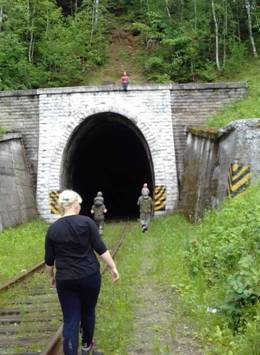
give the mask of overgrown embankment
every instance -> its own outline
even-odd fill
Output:
[[[220,77],[220,80],[227,81],[242,81],[247,82],[248,86],[248,93],[247,97],[243,99],[236,102],[228,107],[223,108],[223,110],[209,118],[208,125],[210,127],[219,128],[224,126],[228,124],[232,121],[240,119],[260,118],[260,73],[259,69],[260,65],[260,60],[255,59],[255,60],[242,61],[241,66],[239,70],[235,70]]]
[[[158,354],[184,353],[188,351],[200,354],[223,354],[259,355],[260,307],[259,301],[260,293],[260,256],[259,252],[260,240],[260,185],[249,189],[235,199],[227,201],[221,210],[211,212],[197,225],[191,225],[180,215],[171,215],[153,220],[152,227],[148,233],[143,235],[137,226],[128,238],[118,256],[118,264],[122,278],[117,285],[111,285],[108,279],[104,282],[98,315],[97,333],[98,345],[105,353],[116,354],[127,354],[130,349],[138,351],[142,348],[143,353]],[[165,324],[165,309],[168,310],[167,320]],[[167,297],[157,298],[162,293]],[[153,307],[148,306],[153,299]]]

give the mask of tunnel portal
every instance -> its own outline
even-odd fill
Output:
[[[93,199],[98,191],[102,191],[104,196],[106,206],[108,211],[105,219],[120,219],[133,218],[137,217],[139,213],[137,203],[143,183],[147,181],[151,194],[153,194],[154,184],[154,179],[153,166],[150,151],[145,139],[139,129],[129,120],[121,115],[109,112],[105,112],[88,117],[74,132],[70,139],[64,154],[64,170],[62,176],[62,184],[63,188],[72,188],[82,196],[83,200],[81,214],[90,215],[90,211]]]

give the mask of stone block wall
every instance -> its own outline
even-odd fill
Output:
[[[199,127],[205,125],[208,117],[235,101],[244,97],[247,93],[247,87],[246,83],[199,83],[197,84],[173,84],[171,87],[171,99],[172,113],[173,129],[175,141],[176,156],[177,168],[179,180],[181,180],[183,169],[183,158],[186,147],[187,135],[187,126]]]
[[[184,155],[183,174],[181,182],[181,196],[182,200],[181,204],[188,219],[194,222],[198,220],[202,215],[205,209],[215,207],[216,194],[217,190],[217,183],[215,173],[216,166],[218,166],[218,152],[219,148],[218,139],[218,133],[201,129],[188,129],[188,134],[187,147]]]
[[[182,181],[182,193],[183,199],[182,204],[184,212],[189,219],[194,222],[203,216],[205,209],[211,209],[219,206],[227,196],[233,197],[248,187],[249,184],[260,180],[260,118],[249,120],[239,120],[234,122],[219,130],[211,131],[206,129],[192,128],[188,128],[188,133],[187,148],[184,155],[184,169]]]
[[[26,154],[28,160],[29,168],[33,181],[34,187],[36,187],[38,157],[39,123],[39,107],[37,90],[19,90],[21,91],[0,92],[0,126],[4,128],[9,132],[19,132],[22,136]]]
[[[67,117],[76,115],[80,112],[94,114],[103,110],[108,110],[118,106],[118,112],[130,118],[134,117],[132,121],[136,124],[144,124],[140,131],[144,129],[152,156],[160,156],[166,152],[167,156],[165,160],[159,159],[163,162],[161,164],[156,157],[155,163],[156,177],[161,174],[168,175],[168,181],[175,180],[176,170],[173,166],[177,165],[177,176],[178,186],[172,183],[172,190],[169,197],[174,199],[170,205],[176,205],[175,199],[178,195],[183,168],[183,155],[186,147],[187,127],[192,126],[199,126],[205,123],[209,116],[233,101],[243,97],[247,91],[247,85],[243,83],[216,83],[212,84],[180,84],[158,85],[130,85],[127,94],[122,92],[121,88],[112,85],[95,87],[50,88],[46,89],[0,92],[0,126],[11,132],[21,132],[35,191],[36,190],[38,167],[38,152],[39,142],[47,141],[50,146],[55,145],[57,140],[55,136],[60,134],[57,130],[57,125],[68,123]],[[157,147],[155,142],[160,135],[160,127],[157,122],[168,129],[168,118],[170,114],[172,132],[168,136],[173,136],[174,140],[171,151],[169,152],[169,144],[165,140],[165,148],[161,143]],[[39,120],[48,118],[49,113],[48,129],[43,129],[39,135]],[[52,170],[59,169],[58,163],[52,160]],[[123,95],[127,97],[127,107],[125,107]],[[166,172],[167,166],[171,166],[171,171]],[[70,129],[70,124],[63,129]],[[143,108],[139,110],[139,102]],[[159,178],[155,183],[161,183]],[[43,150],[42,155],[47,155]],[[175,157],[171,159],[173,153]]]
[[[30,220],[36,216],[36,207],[33,193],[31,177],[28,170],[28,167],[20,134],[6,134],[0,138],[0,231],[5,228],[26,222]]]

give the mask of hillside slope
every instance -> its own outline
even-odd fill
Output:
[[[141,65],[137,59],[140,54],[141,49],[141,42],[139,36],[134,36],[131,32],[124,30],[118,30],[114,29],[108,39],[109,43],[107,47],[107,58],[106,62],[103,67],[99,67],[97,71],[92,74],[88,79],[88,83],[91,85],[114,84],[120,83],[120,78],[123,72],[126,71],[130,77],[131,82],[136,84],[140,83],[144,83],[146,80],[143,73],[143,69]]]
[[[219,78],[222,81],[243,81],[247,82],[248,86],[248,96],[244,99],[238,101],[228,107],[226,107],[220,112],[213,116],[209,118],[208,126],[217,128],[222,127],[235,120],[243,119],[258,118],[260,117],[260,59],[254,59],[241,63],[241,69],[238,71],[229,73]]]

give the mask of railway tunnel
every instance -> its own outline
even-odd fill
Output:
[[[63,188],[71,188],[78,192],[83,198],[81,213],[89,216],[93,199],[98,191],[102,191],[105,199],[105,204],[108,211],[105,219],[117,219],[136,218],[139,214],[137,202],[143,183],[147,181],[151,194],[153,194],[154,184],[154,177],[153,166],[150,151],[147,143],[144,137],[138,128],[129,120],[125,117],[111,112],[103,112],[87,118],[76,128],[69,140],[65,149],[63,159],[64,165],[61,179]]]

